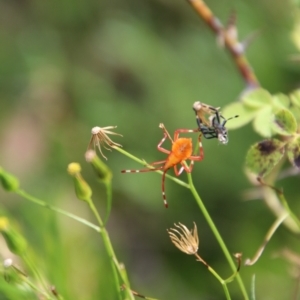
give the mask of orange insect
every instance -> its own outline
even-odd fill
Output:
[[[164,136],[157,146],[157,149],[162,152],[168,154],[168,156],[165,160],[154,162],[149,165],[153,166],[163,164],[162,166],[156,167],[137,170],[122,170],[121,173],[130,173],[149,172],[159,170],[163,170],[162,181],[162,194],[165,207],[167,208],[168,206],[165,193],[165,174],[170,168],[174,167],[175,176],[179,176],[184,170],[188,173],[191,173],[194,165],[194,161],[201,161],[204,157],[204,153],[201,141],[201,133],[198,138],[199,146],[199,155],[192,155],[193,147],[191,138],[179,138],[179,133],[186,133],[199,132],[199,129],[190,130],[188,129],[179,129],[175,131],[174,136],[174,141],[170,136],[163,123],[159,124],[159,126],[164,132]],[[161,147],[167,138],[172,142],[172,147],[171,151]],[[184,162],[187,160],[192,160],[189,166]],[[178,172],[177,165],[181,163],[181,167]]]

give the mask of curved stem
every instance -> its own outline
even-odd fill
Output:
[[[245,264],[246,266],[250,266],[254,264],[255,264],[262,254],[266,246],[272,237],[275,232],[282,223],[288,216],[288,213],[286,212],[281,215],[283,216],[279,216],[272,225],[270,229],[269,229],[263,242],[261,246],[260,246],[252,259],[246,259]]]
[[[288,229],[294,233],[299,234],[300,230],[300,223],[298,218],[294,214],[291,210],[288,204],[282,191],[275,187],[275,182],[278,177],[278,174],[281,169],[287,158],[285,155],[276,166],[273,170],[267,177],[264,181],[262,178],[256,178],[261,185],[262,193],[264,201],[268,207],[277,218],[280,218],[285,211],[289,212],[289,217],[284,220],[284,224]]]
[[[73,214],[56,207],[49,204],[37,198],[32,196],[26,192],[20,189],[15,191],[15,193],[19,195],[25,199],[43,207],[45,207],[51,210],[66,216],[79,222],[99,232],[101,231],[100,227],[95,225],[88,221]]]
[[[229,252],[219,232],[216,227],[200,197],[195,188],[193,182],[192,178],[191,173],[187,173],[189,185],[190,185],[190,189],[205,218],[217,240],[229,264],[231,268],[234,272],[236,271],[236,267],[232,257]],[[236,277],[244,298],[248,300],[248,295],[243,282],[239,273],[238,275],[237,273]]]
[[[298,227],[298,232],[300,229],[300,220],[298,218],[293,212],[290,208],[286,199],[283,193],[284,192],[278,191],[277,192],[278,197],[285,209],[288,213],[289,215]]]
[[[211,267],[200,257],[198,253],[195,253],[195,257],[196,256],[198,261],[202,262],[207,268],[216,278],[221,284],[224,290],[225,295],[227,300],[231,300],[231,299],[227,285],[226,281],[223,280],[215,270]]]

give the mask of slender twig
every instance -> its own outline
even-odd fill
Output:
[[[238,69],[247,85],[247,88],[251,89],[256,88],[260,86],[259,82],[256,76],[245,55],[245,48],[243,43],[239,42],[236,36],[232,34],[225,28],[217,17],[213,13],[205,3],[201,0],[187,0],[198,14],[215,33],[216,33],[217,37],[221,37],[224,41],[224,44],[232,56]]]
[[[132,294],[137,297],[148,300],[156,300],[158,299],[148,297],[144,295],[140,294],[140,293],[133,290],[131,290]],[[122,290],[126,289],[126,285],[123,284],[121,287]]]
[[[269,187],[271,189],[276,192],[277,195],[282,205],[289,214],[289,215],[298,227],[298,233],[300,229],[300,221],[290,208],[286,199],[283,192],[274,186],[265,182],[259,177],[257,179],[259,183],[263,186]]]
[[[245,265],[250,266],[254,264],[255,264],[262,254],[267,244],[270,240],[278,228],[282,223],[288,216],[289,215],[286,211],[286,213],[283,213],[283,215],[278,217],[272,225],[268,232],[267,233],[263,242],[252,259],[248,259],[245,261]]]

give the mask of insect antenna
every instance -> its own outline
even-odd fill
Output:
[[[225,119],[222,115],[221,117],[225,120],[222,125],[225,126],[225,125],[229,120],[239,117],[239,115],[234,115],[236,116],[231,117],[227,119]]]

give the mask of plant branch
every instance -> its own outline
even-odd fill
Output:
[[[252,89],[256,88],[260,86],[259,82],[256,76],[245,55],[245,47],[243,43],[239,42],[237,38],[237,34],[232,34],[232,31],[227,30],[209,8],[204,1],[200,0],[187,0],[193,8],[197,13],[205,22],[216,34],[218,38],[221,38],[225,46],[228,50],[233,58],[236,65],[239,71],[247,85],[247,89]]]
[[[201,258],[198,253],[195,253],[197,260],[198,261],[204,264],[207,268],[215,277],[221,284],[224,290],[225,295],[227,300],[229,300],[231,299],[227,286],[226,281],[223,280],[216,271]]]
[[[37,198],[32,196],[26,192],[20,189],[18,190],[16,190],[15,193],[27,200],[36,204],[47,208],[51,210],[66,216],[79,222],[99,232],[101,231],[100,227],[95,225],[88,221],[84,219],[66,211],[51,205]]]
[[[286,212],[284,213],[276,219],[267,233],[263,242],[252,259],[248,259],[245,261],[245,265],[250,266],[254,264],[255,264],[262,254],[266,246],[278,228],[282,223],[288,216],[288,213]]]
[[[218,230],[210,216],[206,208],[199,195],[194,186],[192,178],[191,173],[187,173],[189,183],[191,191],[205,218],[207,222],[219,244],[233,272],[236,272],[236,267],[231,255],[228,250]],[[239,273],[235,275],[237,276],[236,277],[242,293],[244,297],[244,299],[248,300],[249,299],[243,282]]]

